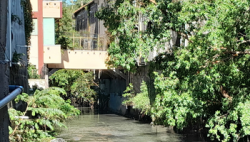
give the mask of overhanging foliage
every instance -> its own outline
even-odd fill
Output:
[[[93,89],[89,88],[92,86],[96,86],[97,85],[94,81],[94,76],[92,72],[85,73],[83,70],[74,70],[66,69],[62,69],[57,71],[49,77],[52,86],[56,86],[64,88],[69,94],[70,92],[70,97],[81,98],[91,103],[94,103],[94,101],[96,93]]]
[[[24,112],[18,111],[12,108],[9,109],[9,113],[11,122],[11,126],[9,128],[10,132],[10,140],[16,142],[14,141],[22,142],[45,141],[46,138],[51,138],[54,136],[54,132],[55,126],[63,127],[62,126],[66,127],[62,122],[68,118],[79,114],[79,110],[70,105],[70,100],[65,101],[60,95],[66,95],[66,92],[60,88],[52,87],[41,91],[37,90],[32,96],[24,93],[18,96],[15,101],[17,102],[22,101],[27,103],[27,107]],[[24,117],[29,117],[28,119],[24,119]]]
[[[105,24],[114,39],[111,44],[109,50],[110,59],[108,63],[112,66],[121,66],[129,70],[133,70],[135,66],[135,59],[142,56],[146,59],[149,52],[155,48],[161,48],[164,42],[171,37],[170,33],[174,30],[182,40],[171,49],[171,52],[167,52],[159,56],[155,61],[151,62],[151,70],[161,70],[162,73],[151,73],[151,77],[155,79],[154,84],[156,96],[152,104],[151,113],[154,120],[162,122],[166,125],[174,126],[179,129],[197,124],[204,128],[209,128],[208,135],[211,139],[216,139],[220,141],[236,141],[250,134],[249,109],[249,90],[250,78],[249,80],[250,58],[249,46],[250,38],[250,17],[249,1],[245,0],[188,0],[182,1],[174,0],[138,0],[134,1],[124,0],[118,0],[114,3],[110,2],[108,6],[102,9],[97,15],[100,19],[105,20]],[[145,15],[146,19],[144,22],[147,26],[146,30],[142,31],[137,28],[139,21],[140,15]],[[189,44],[183,44],[185,40]]]

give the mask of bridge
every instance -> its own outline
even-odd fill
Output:
[[[100,70],[107,69],[108,69],[105,63],[108,58],[107,47],[106,40],[104,40],[104,37],[98,37],[100,36],[95,37],[94,35],[89,35],[84,37],[82,36],[76,37],[72,37],[73,44],[74,50],[66,49],[61,49],[61,46],[59,45],[44,46],[44,63],[47,64],[48,68],[69,69],[80,69],[89,70],[96,69],[94,70],[102,69]]]

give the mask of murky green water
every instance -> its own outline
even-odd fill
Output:
[[[172,130],[165,127],[159,126],[153,126],[149,124],[141,123],[139,121],[130,119],[114,114],[95,114],[89,110],[90,109],[85,108],[82,115],[66,122],[68,129],[61,129],[61,132],[58,138],[62,138],[69,142],[75,141],[84,142],[180,142],[195,141],[197,142],[202,140],[198,137],[190,136],[186,136],[175,134]]]

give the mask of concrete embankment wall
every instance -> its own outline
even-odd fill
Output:
[[[29,82],[29,86],[32,90],[32,88],[45,89],[46,87],[46,80],[44,79],[29,79],[28,82]]]
[[[118,113],[124,115],[125,115],[126,109],[126,107],[122,105],[122,101],[124,100],[124,96],[123,98],[122,95],[124,91],[126,88],[126,81],[123,79],[113,79],[109,78],[111,79],[101,79],[100,84],[100,107],[104,109],[104,108],[116,113]]]
[[[121,78],[111,78],[109,79],[101,79],[100,82],[100,97],[99,95],[100,101],[100,108],[103,109],[105,108],[112,112],[117,113],[123,115],[127,115],[133,117],[139,117],[140,113],[139,110],[133,109],[133,106],[126,106],[121,103],[126,99],[122,95],[126,89],[127,85],[126,80]],[[129,73],[128,78],[128,82],[133,84],[135,94],[140,92],[140,88],[142,81],[149,82],[151,81],[148,75],[148,66],[142,66],[138,68],[136,73]],[[152,90],[150,85],[149,88]],[[150,84],[153,82],[149,83]]]

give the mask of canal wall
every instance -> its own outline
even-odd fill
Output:
[[[122,105],[122,101],[126,99],[122,96],[122,95],[126,88],[126,80],[117,78],[111,78],[109,79],[101,79],[100,84],[100,93],[99,108],[109,110],[109,111],[123,115],[125,115],[126,111],[126,106]]]
[[[129,78],[129,82],[132,83],[133,87],[133,91],[136,93],[140,93],[141,92],[140,88],[142,81],[149,82],[150,80],[150,78],[148,74],[149,72],[149,66],[147,65],[145,66],[139,66],[136,71],[135,73],[130,73]]]
[[[126,106],[122,105],[122,102],[126,99],[120,95],[116,93],[110,93],[109,108],[110,110],[114,112],[119,114],[124,115],[126,114]]]
[[[107,110],[110,112],[116,113],[122,115],[124,115],[135,118],[139,118],[141,114],[139,110],[135,109],[133,109],[133,106],[127,106],[122,104],[122,103],[126,98],[122,96],[124,93],[128,84],[128,82],[133,84],[133,88],[135,93],[139,93],[141,92],[140,88],[142,81],[143,81],[147,82],[149,91],[153,90],[152,86],[153,82],[148,75],[149,70],[149,66],[148,65],[146,66],[142,66],[138,67],[136,72],[134,73],[129,73],[127,74],[128,80],[126,80],[122,78],[112,78],[100,79],[99,86],[100,86],[99,103],[99,108],[104,111]]]

